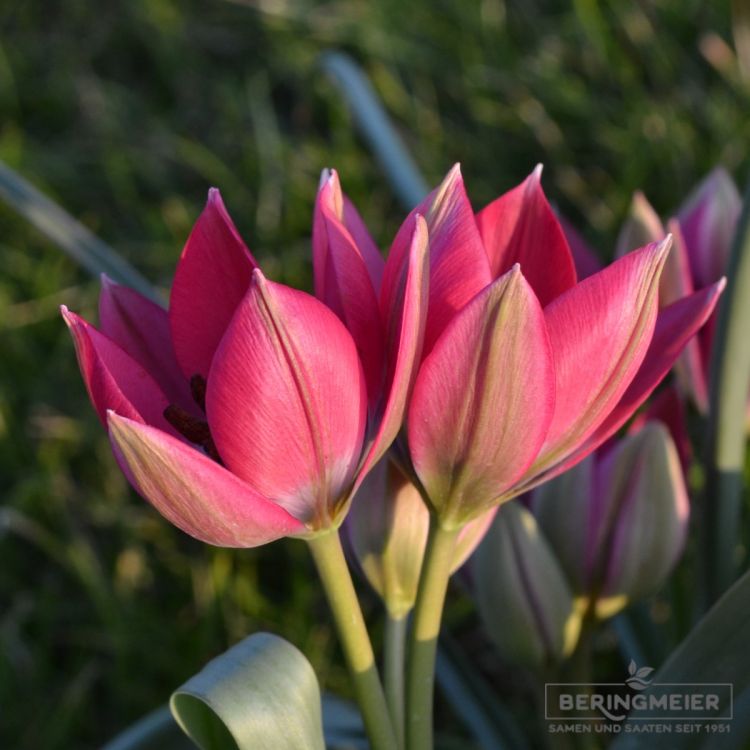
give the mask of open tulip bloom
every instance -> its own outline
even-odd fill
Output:
[[[251,547],[289,535],[308,539],[336,615],[371,742],[376,749],[396,746],[349,573],[342,577],[343,558],[336,531],[366,474],[396,439],[391,454],[429,505],[432,520],[412,628],[407,722],[410,748],[430,748],[434,648],[456,539],[462,527],[499,504],[573,467],[619,429],[654,389],[714,308],[723,279],[660,308],[658,290],[671,239],[645,245],[579,282],[567,240],[540,187],[541,170],[474,215],[458,167],[405,219],[384,262],[356,209],[343,193],[336,172],[323,172],[313,223],[315,297],[265,279],[230,219],[215,189],[181,253],[167,311],[133,291],[104,280],[99,330],[64,308],[90,398],[109,433],[116,459],[132,485],[171,522],[198,539],[219,546]]]

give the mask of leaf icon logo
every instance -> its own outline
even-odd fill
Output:
[[[650,685],[651,681],[649,677],[654,671],[654,669],[650,667],[644,667],[638,668],[635,662],[631,659],[628,669],[629,676],[625,681],[626,684],[633,689],[639,691],[646,689]]]

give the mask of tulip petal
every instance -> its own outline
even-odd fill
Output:
[[[263,497],[235,476],[199,451],[152,427],[140,424],[110,411],[108,420],[112,445],[118,460],[126,469],[134,488],[168,520],[186,533],[206,543],[226,547],[254,547],[285,536],[302,533],[306,530],[303,524],[279,506]]]
[[[714,283],[725,273],[728,265],[732,242],[741,210],[741,197],[730,175],[720,167],[712,171],[692,192],[678,212],[678,219],[682,228],[696,285],[700,287]]]
[[[381,286],[385,263],[379,249],[372,238],[364,222],[353,204],[344,193],[343,198],[343,222],[361,253],[369,273],[373,288],[378,292]]]
[[[178,263],[171,292],[169,314],[173,345],[179,363],[185,376],[189,379],[196,374],[206,377],[215,351],[237,307],[249,287],[252,272],[257,264],[242,240],[226,210],[217,188],[211,188],[205,208],[192,230]]]
[[[426,224],[423,218],[417,214],[414,218],[414,231],[409,252],[408,264],[403,270],[403,278],[399,280],[390,277],[394,284],[390,291],[389,314],[386,346],[388,355],[387,394],[378,430],[359,472],[357,482],[358,486],[372,466],[380,459],[396,437],[403,423],[406,406],[414,385],[422,350],[427,314],[429,277],[428,237]]]
[[[617,404],[605,419],[582,445],[562,461],[544,472],[529,472],[529,479],[519,491],[526,491],[560,474],[573,466],[601,445],[621,427],[645,401],[669,371],[687,343],[705,323],[712,313],[727,281],[723,279],[715,284],[698,291],[660,311],[646,356],[638,372]]]
[[[207,384],[206,404],[209,425],[219,452],[228,468],[260,492],[315,529],[326,527],[336,520],[339,509],[336,505],[348,491],[362,450],[367,402],[364,378],[353,340],[338,318],[323,304],[310,295],[267,281],[257,269],[251,287],[238,309],[216,353]]]
[[[115,343],[152,375],[169,401],[189,411],[196,411],[196,405],[191,395],[189,385],[178,364],[172,346],[168,314],[166,310],[134,290],[116,283],[103,274],[99,306],[99,312],[101,332]]]
[[[564,216],[559,216],[558,219],[567,239],[574,262],[578,281],[586,278],[603,269],[603,265],[597,254],[573,225]]]
[[[643,361],[652,336],[657,313],[659,275],[669,248],[669,240],[629,254],[598,273],[583,281],[548,305],[545,312],[555,363],[557,394],[555,412],[544,447],[532,470],[534,474],[558,461],[585,441],[606,417],[625,391]]]
[[[316,204],[313,231],[313,256],[316,296],[330,308],[346,326],[355,342],[362,362],[367,382],[369,401],[373,412],[381,396],[384,371],[383,331],[378,300],[364,253],[347,227],[343,196],[336,172],[324,173]],[[383,262],[378,254],[382,268]]]
[[[539,165],[526,180],[494,201],[477,214],[476,221],[489,259],[492,276],[496,278],[510,269],[514,263],[520,263],[523,273],[543,306],[576,284],[576,270],[568,243],[562,228],[551,208],[541,187],[541,165]]]
[[[408,439],[413,465],[443,526],[459,526],[489,509],[500,495],[518,479],[532,462],[544,440],[554,409],[554,369],[542,308],[517,265],[480,294],[455,317],[421,367],[414,389],[408,417]]]
[[[73,312],[62,306],[61,312],[74,340],[79,366],[91,400],[102,423],[107,426],[107,410],[115,410],[133,420],[155,425],[165,430],[174,432],[162,415],[169,402],[151,375],[137,362],[114,342]]]
[[[407,264],[414,230],[415,214],[425,217],[429,234],[430,252],[429,311],[425,336],[423,356],[428,354],[440,334],[457,311],[492,281],[489,264],[464,186],[459,165],[455,165],[440,185],[416,208],[411,212],[399,230],[391,248],[382,284],[380,301],[383,319],[387,320],[390,313],[388,306],[394,295],[393,290],[404,273],[400,269]]]

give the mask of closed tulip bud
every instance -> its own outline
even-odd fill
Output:
[[[575,647],[580,632],[581,618],[568,582],[554,554],[531,513],[519,502],[511,502],[502,506],[472,561],[472,570],[479,612],[487,633],[502,655],[511,661],[533,667],[559,661],[569,655]]]
[[[536,490],[531,501],[534,514],[555,552],[584,608],[603,618],[613,616],[628,603],[656,592],[664,582],[681,554],[687,529],[689,504],[678,452],[666,428],[658,422],[651,422],[607,450],[594,454],[570,471]]]
[[[391,460],[385,459],[375,466],[364,482],[353,503],[344,525],[344,529],[350,550],[354,555],[364,576],[383,601],[391,617],[398,620],[403,617],[414,607],[429,528],[430,513],[416,488]],[[452,571],[457,570],[472,553],[484,535],[495,514],[494,510],[469,523],[461,531],[456,546]]]

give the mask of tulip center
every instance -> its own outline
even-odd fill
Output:
[[[223,465],[222,461],[210,432],[208,422],[195,416],[176,404],[170,404],[163,412],[164,417],[170,425],[189,441],[201,447],[210,458]],[[206,383],[205,378],[196,374],[190,380],[191,393],[194,400],[201,410],[205,413],[205,405]]]

